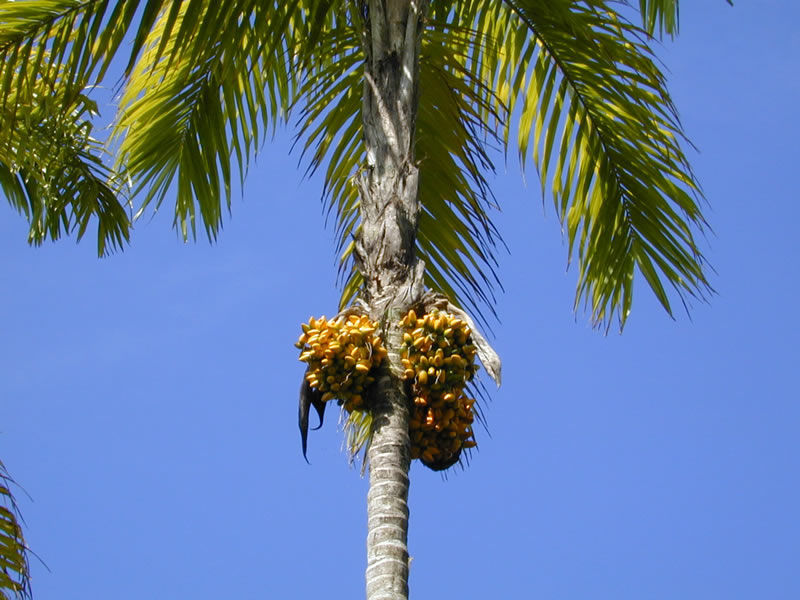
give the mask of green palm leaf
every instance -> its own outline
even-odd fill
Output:
[[[103,147],[92,135],[96,107],[86,93],[91,73],[97,69],[103,73],[111,56],[105,52],[121,42],[125,27],[121,25],[130,12],[119,5],[112,16],[117,25],[100,30],[108,2],[65,1],[0,2],[0,17],[0,116],[4,125],[0,133],[0,186],[8,200],[30,222],[29,241],[38,245],[48,238],[57,239],[64,233],[76,232],[79,239],[84,235],[91,221],[97,219],[98,254],[120,247],[129,239],[129,219],[120,196],[120,185],[105,164]]]
[[[4,122],[11,124],[0,131],[0,188],[12,206],[27,218],[30,226],[29,241],[38,245],[48,238],[55,240],[65,233],[76,233],[78,239],[82,238],[93,219],[97,221],[98,254],[103,255],[110,249],[119,248],[129,239],[129,218],[120,197],[120,185],[103,162],[104,152],[102,144],[92,137],[93,126],[91,120],[96,113],[95,104],[83,93],[71,93],[61,82],[65,75],[59,72],[44,72],[29,86],[21,86],[6,96],[6,108],[1,114]],[[4,76],[7,66],[0,62],[0,77]]]
[[[143,43],[141,56],[132,69],[120,102],[120,116],[114,127],[114,141],[119,144],[118,167],[134,184],[134,195],[143,194],[140,212],[152,202],[158,207],[170,192],[176,195],[175,220],[185,238],[195,234],[198,215],[211,239],[217,236],[223,213],[222,198],[230,208],[232,164],[234,156],[242,178],[266,127],[286,115],[293,88],[292,72],[288,65],[294,23],[287,4],[280,8],[252,1],[236,3],[188,2],[161,12]],[[204,39],[204,44],[183,44],[188,39]],[[283,26],[282,35],[275,34],[278,26]]]
[[[118,168],[141,200],[140,211],[175,193],[175,221],[185,237],[195,234],[198,218],[212,240],[218,233],[225,205],[230,206],[233,166],[242,177],[266,130],[285,117],[298,98],[303,102],[300,135],[314,170],[325,164],[325,195],[336,220],[345,282],[343,303],[356,294],[360,283],[350,255],[350,243],[358,227],[358,195],[350,181],[361,165],[363,145],[360,135],[360,13],[351,4],[329,0],[277,2],[188,0],[113,3],[106,0],[33,1],[0,3],[3,117],[13,133],[3,135],[0,184],[11,203],[31,220],[31,240],[38,241],[76,229],[81,236],[90,218],[100,217],[101,251],[127,240],[127,219],[120,207],[118,178],[103,166],[99,146],[89,135],[87,87],[102,78],[127,32],[134,32],[119,116],[114,129]],[[485,174],[493,170],[488,148],[511,144],[513,122],[522,163],[532,157],[545,190],[549,188],[578,266],[576,305],[585,300],[596,323],[609,323],[613,314],[624,324],[630,308],[635,271],[642,275],[671,315],[670,287],[684,300],[709,292],[694,234],[705,228],[698,206],[701,194],[682,151],[683,133],[646,39],[652,34],[675,34],[679,7],[677,0],[640,0],[642,28],[629,23],[603,0],[561,0],[546,3],[508,0],[501,2],[433,2],[424,38],[416,147],[421,173],[418,253],[428,266],[426,284],[477,310],[491,306],[498,283],[494,271],[499,237],[490,220],[494,202]],[[71,139],[61,157],[63,181],[33,181],[31,173],[42,171],[40,162],[21,165],[23,132],[30,130],[45,87],[56,99],[58,118],[47,123],[62,128]],[[45,145],[29,156],[46,157]],[[60,190],[61,203],[45,190]]]
[[[426,284],[478,310],[493,304],[495,254],[499,240],[490,218],[493,201],[485,173],[493,168],[486,147],[493,145],[493,131],[500,131],[499,146],[512,142],[512,116],[519,119],[516,142],[523,166],[531,155],[545,192],[549,187],[559,216],[565,226],[570,256],[576,255],[579,269],[576,308],[585,300],[595,323],[609,325],[614,315],[623,326],[630,309],[635,271],[639,271],[670,315],[672,310],[669,287],[683,300],[710,292],[694,235],[706,227],[699,210],[701,194],[681,147],[685,140],[661,74],[645,41],[652,30],[674,33],[677,22],[677,2],[647,2],[642,5],[644,29],[623,20],[603,2],[563,2],[435,3],[422,46],[416,151],[420,168],[420,199],[423,209],[419,224],[418,251],[427,264]],[[335,210],[345,284],[342,302],[347,303],[360,287],[360,278],[351,261],[352,238],[358,227],[358,194],[349,181],[361,166],[363,145],[357,134],[360,121],[360,60],[357,33],[338,26],[321,45],[334,49],[320,68],[310,73],[298,96],[308,99],[300,130],[314,170],[326,162],[326,191],[330,209]]]
[[[4,600],[18,600],[22,598],[30,598],[30,577],[28,564],[27,549],[22,533],[17,505],[9,488],[13,483],[4,465],[0,461],[0,597]]]
[[[21,100],[29,97],[42,75],[48,73],[58,73],[60,78],[47,80],[52,90],[61,89],[66,99],[78,94],[93,81],[101,80],[122,42],[139,5],[137,1],[115,2],[109,13],[110,0],[30,0],[19,2],[7,0],[0,2],[0,60],[4,65],[4,77],[0,78],[0,94],[3,110],[15,111],[26,106]]]
[[[660,36],[667,35],[674,36],[678,33],[679,25],[679,4],[678,0],[639,0],[639,10],[641,14],[644,29],[651,35],[656,33]],[[728,4],[733,5],[732,0],[726,0]]]
[[[565,228],[570,256],[578,254],[578,282],[575,308],[585,301],[595,323],[609,325],[614,314],[623,326],[630,310],[635,270],[640,272],[669,314],[673,313],[667,287],[671,287],[683,302],[690,297],[704,297],[710,288],[703,272],[703,260],[693,234],[706,228],[699,207],[701,193],[680,145],[685,141],[675,110],[647,42],[647,31],[620,18],[603,0],[547,2],[509,1],[503,3],[467,2],[459,5],[461,20],[472,23],[488,42],[477,47],[467,64],[489,81],[500,102],[519,118],[517,141],[522,165],[531,155],[540,174],[543,192],[550,188],[556,210]],[[671,3],[648,4],[651,15],[663,15]],[[507,126],[504,140],[509,143],[510,132]]]

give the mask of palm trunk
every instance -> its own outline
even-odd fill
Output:
[[[397,322],[404,312],[419,299],[423,291],[423,265],[415,256],[415,245],[419,212],[418,173],[413,152],[417,99],[417,87],[420,40],[427,0],[366,0],[364,4],[363,42],[366,58],[364,69],[363,112],[367,167],[358,180],[361,204],[361,228],[356,238],[355,251],[356,263],[365,281],[364,296],[373,319],[382,321],[386,328],[385,341],[389,356],[388,364],[378,376],[370,402],[373,415],[373,435],[368,454],[370,481],[368,497],[368,518],[366,583],[368,600],[399,600],[408,598],[408,553],[407,546],[410,449],[408,432],[409,402],[401,377],[400,350],[402,335]]]

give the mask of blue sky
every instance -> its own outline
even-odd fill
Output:
[[[800,597],[800,483],[800,409],[796,387],[798,327],[793,305],[798,293],[796,146],[800,128],[797,112],[800,9],[790,3],[767,1],[729,6],[721,1],[682,3],[681,36],[659,48],[685,129],[699,150],[689,154],[710,204],[706,214],[714,231],[705,245],[718,295],[672,322],[643,285],[637,288],[632,315],[623,335],[592,331],[585,315],[571,313],[576,273],[566,270],[566,248],[551,207],[542,205],[536,181],[524,187],[514,164],[499,169],[494,188],[503,208],[496,221],[510,249],[499,270],[506,291],[499,299],[493,342],[504,361],[504,384],[486,408],[490,434],[478,429],[479,451],[466,471],[455,471],[447,479],[413,464],[410,501],[411,594],[414,598],[671,599],[792,599]],[[0,223],[2,310],[0,457],[28,494],[18,491],[29,544],[45,564],[33,559],[34,591],[39,600],[174,598],[350,598],[363,596],[367,481],[347,462],[334,416],[310,438],[310,466],[303,462],[296,423],[297,391],[302,372],[293,343],[307,316],[334,313],[337,301],[332,233],[324,227],[317,180],[301,181],[297,156],[288,156],[289,138],[281,133],[260,155],[216,245],[181,243],[166,213],[141,221],[126,252],[98,260],[91,240],[26,247],[26,223],[9,208]]]

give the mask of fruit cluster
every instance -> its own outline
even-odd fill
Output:
[[[463,388],[474,376],[477,370],[474,360],[477,352],[471,341],[471,330],[466,322],[450,314],[436,311],[418,317],[412,309],[400,322],[405,329],[402,356],[405,379],[410,382],[413,400],[410,418],[411,458],[420,458],[425,465],[435,470],[445,469],[457,461],[463,448],[475,447],[472,428],[474,418],[472,407],[475,401],[464,395]]]
[[[378,366],[387,354],[376,332],[376,326],[365,316],[352,315],[346,318],[340,317],[329,321],[323,316],[318,319],[310,318],[309,323],[302,325],[303,332],[295,346],[301,351],[299,359],[308,364],[306,378],[310,386],[322,393],[322,402],[337,398],[348,412],[364,409],[363,391],[375,380],[369,374],[373,367]]]

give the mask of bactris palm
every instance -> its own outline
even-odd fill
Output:
[[[496,202],[488,182],[494,147],[516,148],[522,165],[535,164],[544,194],[552,198],[577,265],[576,308],[584,302],[595,325],[624,324],[629,315],[636,271],[671,314],[670,298],[703,297],[709,290],[695,236],[704,229],[699,189],[682,150],[683,134],[649,44],[652,36],[676,33],[678,0],[641,0],[637,6],[600,0],[327,0],[41,1],[22,2],[0,2],[0,185],[11,204],[29,219],[32,243],[75,231],[79,237],[96,221],[99,253],[127,243],[130,219],[167,200],[174,205],[175,224],[188,239],[201,225],[211,240],[217,235],[236,172],[242,176],[265,135],[278,124],[296,119],[300,144],[312,169],[324,169],[324,197],[335,218],[344,287],[339,307],[305,324],[298,346],[307,369],[300,390],[300,419],[305,452],[309,410],[338,401],[348,413],[353,448],[365,447],[369,471],[367,596],[373,598],[407,598],[408,470],[414,457],[434,469],[447,469],[473,447],[475,357],[499,384],[499,360],[477,328],[494,308],[496,249],[502,243],[491,219]],[[92,86],[121,69],[122,91],[109,140],[94,139]]]

